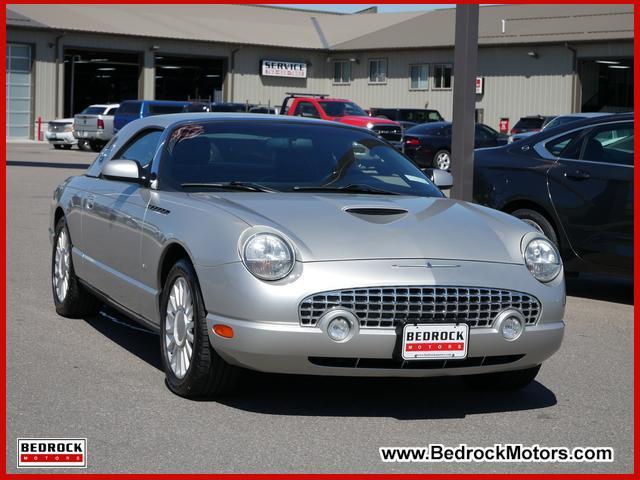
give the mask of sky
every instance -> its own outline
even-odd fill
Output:
[[[439,8],[450,8],[455,6],[455,4],[380,4],[376,5],[374,4],[272,4],[273,6],[328,11],[344,13],[352,13],[373,6],[377,6],[379,12],[383,13],[394,12],[407,12],[414,11],[431,10]]]

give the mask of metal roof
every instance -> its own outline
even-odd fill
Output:
[[[339,14],[254,5],[160,4],[84,4],[8,4],[7,9],[7,26],[49,29],[146,37],[323,50],[360,50],[444,47],[454,45],[455,9],[442,9],[425,12]],[[633,39],[633,4],[546,4],[542,5],[520,5],[486,6],[480,8],[479,41],[481,45]]]

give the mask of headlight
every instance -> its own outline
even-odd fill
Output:
[[[528,243],[523,254],[526,266],[534,277],[541,282],[545,283],[550,281],[557,277],[562,268],[562,264],[560,256],[554,245],[549,241],[543,238],[535,238]]]
[[[282,279],[290,273],[294,265],[294,256],[293,251],[286,241],[276,235],[268,233],[261,233],[253,236],[246,242],[243,251],[244,263],[249,271],[255,276],[261,279],[270,281]]]

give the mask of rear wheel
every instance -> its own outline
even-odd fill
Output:
[[[558,244],[557,235],[554,228],[548,220],[543,215],[536,211],[529,209],[518,209],[511,214],[524,222],[530,225],[538,231],[543,234],[557,246]]]
[[[449,170],[451,166],[451,157],[450,153],[446,150],[439,150],[434,156],[433,167],[443,170]]]
[[[55,144],[53,145],[54,149],[61,149],[62,147],[63,146],[59,144]]]
[[[72,146],[71,144],[65,144],[61,146],[63,147],[61,148],[64,148],[65,150],[69,150],[73,147]]]
[[[83,151],[90,151],[91,149],[89,144],[87,140],[78,140],[78,148]]]
[[[100,304],[96,298],[81,285],[74,271],[72,257],[72,244],[65,218],[61,217],[56,225],[53,246],[51,271],[53,295],[55,307],[58,314],[66,317],[77,318],[95,314]]]
[[[100,152],[102,149],[102,144],[97,142],[89,142],[89,146],[92,151],[96,152]]]
[[[209,341],[205,310],[195,272],[192,266],[187,260],[181,259],[170,270],[161,296],[161,333],[160,337],[162,360],[166,375],[166,383],[173,392],[184,397],[192,398],[216,396],[231,392],[236,386],[240,372],[238,368],[230,365],[215,352]]]
[[[465,376],[465,380],[469,386],[473,388],[487,390],[516,390],[524,388],[532,382],[536,377],[542,365],[538,365],[534,367],[526,369],[485,374]]]

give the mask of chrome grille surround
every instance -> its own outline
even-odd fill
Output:
[[[402,140],[402,126],[386,125],[373,125],[371,130],[381,137],[388,141],[394,142],[398,142]]]
[[[539,300],[533,296],[520,292],[500,289],[476,287],[440,286],[392,286],[390,287],[371,287],[328,291],[311,295],[303,299],[299,306],[299,315],[300,325],[304,327],[314,327],[320,318],[328,309],[339,307],[351,310],[359,319],[361,328],[395,328],[398,322],[413,321],[429,323],[464,322],[472,328],[487,328],[491,327],[498,313],[507,308],[514,308],[521,311],[526,320],[526,325],[534,325],[539,318],[541,307]]]

